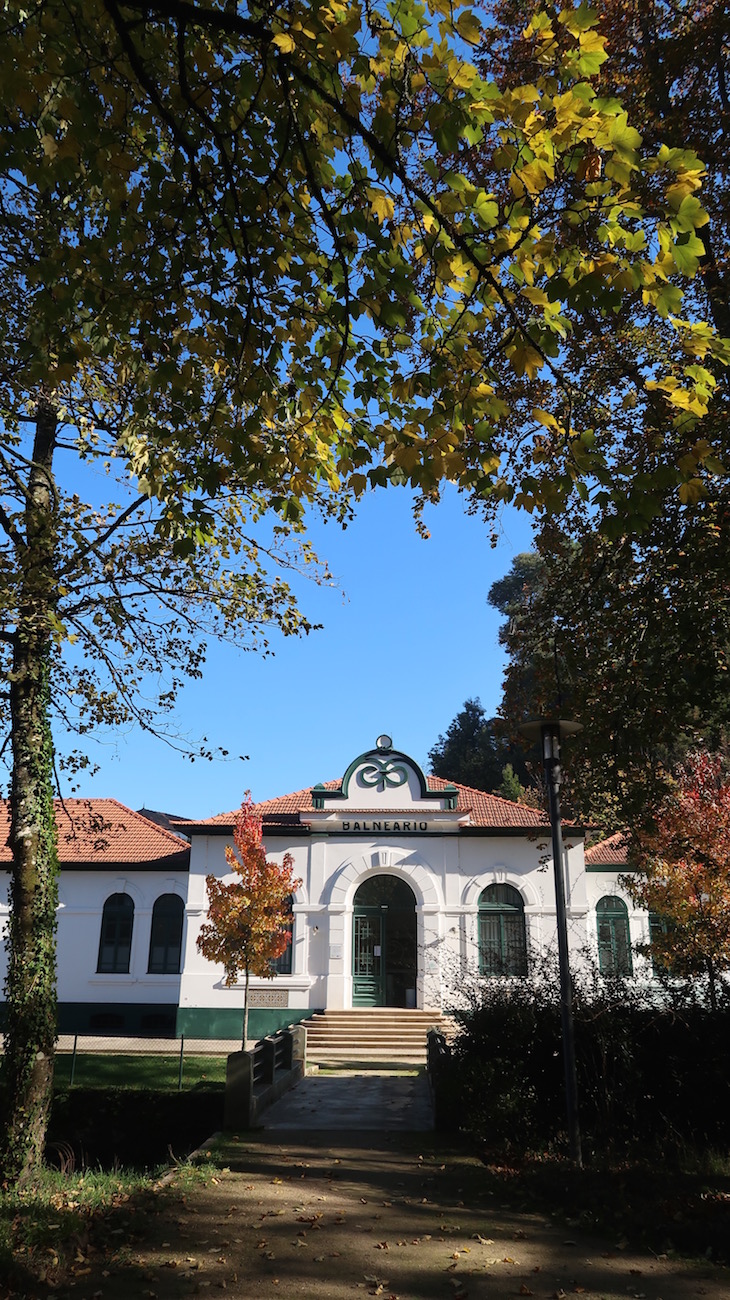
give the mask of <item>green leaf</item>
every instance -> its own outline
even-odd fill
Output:
[[[558,16],[558,20],[570,32],[574,35],[578,35],[583,32],[596,26],[598,22],[598,11],[591,8],[584,0],[577,9],[571,8],[563,10]]]
[[[671,254],[678,270],[691,278],[696,274],[701,257],[705,255],[705,247],[701,240],[692,233],[683,233],[671,244]]]
[[[670,221],[674,230],[680,232],[692,232],[697,228],[704,226],[709,220],[709,216],[702,206],[698,198],[693,195],[687,195],[682,201],[675,217]]]

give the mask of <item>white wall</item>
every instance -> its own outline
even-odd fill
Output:
[[[294,874],[304,882],[295,897],[293,975],[277,975],[274,980],[251,981],[254,988],[287,990],[289,1007],[350,1007],[352,1000],[352,915],[354,894],[364,878],[383,872],[406,879],[415,894],[419,956],[418,1006],[433,1008],[441,1005],[455,966],[464,960],[476,966],[477,908],[480,892],[491,883],[509,883],[520,891],[524,900],[529,945],[539,951],[556,944],[555,901],[549,841],[522,836],[461,836],[452,833],[393,838],[341,835],[284,838],[272,834],[266,843],[267,857],[279,863],[287,850],[294,858]],[[235,1007],[240,1005],[240,987],[225,988],[222,968],[212,966],[197,950],[196,941],[206,913],[205,874],[232,880],[225,861],[225,846],[233,842],[224,836],[192,836],[187,920],[187,940],[181,985],[181,1007]],[[584,948],[588,938],[588,903],[582,841],[566,841],[568,925],[574,950]]]
[[[149,975],[147,971],[153,904],[160,895],[168,893],[178,894],[184,901],[187,894],[187,872],[172,873],[160,871],[134,871],[125,875],[111,872],[62,870],[59,883],[58,940],[58,999],[62,1002],[90,1002],[177,1003],[180,975]],[[105,900],[113,893],[127,893],[132,899],[135,907],[129,974],[97,974],[101,919]],[[0,924],[6,923],[9,876],[3,872],[0,876]],[[4,943],[0,955],[0,979],[4,980],[8,966]]]

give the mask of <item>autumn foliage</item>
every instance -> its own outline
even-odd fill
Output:
[[[240,974],[244,975],[244,1003],[243,1046],[247,1039],[249,987],[250,975],[267,978],[274,977],[273,962],[284,953],[291,940],[291,897],[303,882],[293,878],[293,858],[286,852],[280,865],[267,860],[262,837],[262,821],[251,800],[250,792],[246,792],[234,829],[234,846],[227,846],[225,851],[228,868],[239,878],[229,884],[209,874],[206,879],[209,903],[208,920],[202,927],[196,944],[206,959],[224,965],[226,985],[236,984]]]
[[[664,800],[651,830],[638,833],[638,864],[642,873],[624,881],[635,902],[655,915],[661,924],[653,927],[651,948],[654,964],[678,975],[707,974],[711,1006],[717,1006],[718,975],[730,969],[730,779],[719,756],[698,750],[690,755],[680,772],[675,790]]]

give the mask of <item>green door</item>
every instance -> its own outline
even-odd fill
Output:
[[[353,994],[352,1003],[353,1007],[415,1006],[417,973],[415,895],[405,880],[384,874],[376,874],[367,878],[359,887],[354,898],[353,927]]]
[[[376,1007],[385,1005],[385,955],[383,951],[384,927],[380,908],[357,907],[353,919],[353,1006]]]

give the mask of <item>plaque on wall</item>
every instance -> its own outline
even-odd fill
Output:
[[[249,1007],[258,1009],[271,1007],[286,1008],[289,1004],[289,995],[288,990],[283,989],[279,990],[268,990],[251,990],[249,996]]]

